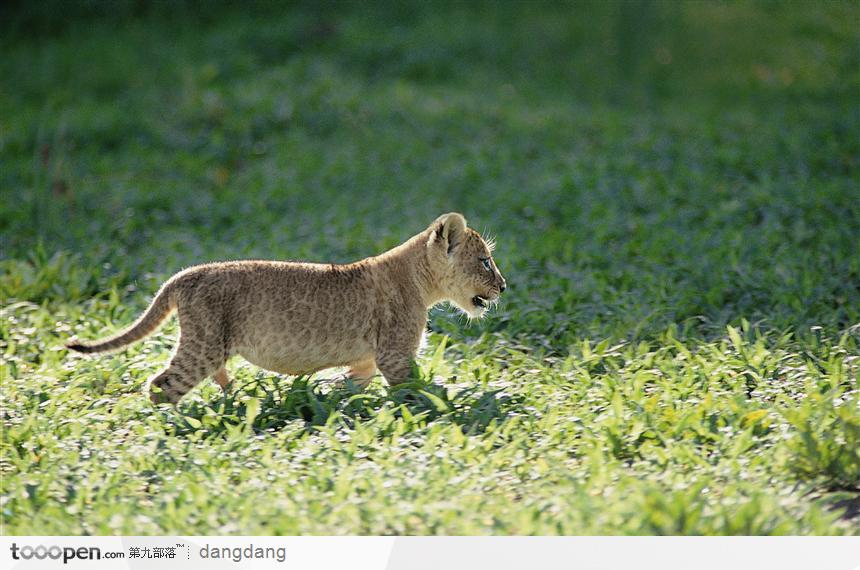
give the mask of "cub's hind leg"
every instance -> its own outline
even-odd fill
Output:
[[[205,378],[214,374],[222,369],[223,363],[207,359],[187,350],[183,350],[181,345],[167,368],[151,380],[150,387],[150,398],[153,403],[177,403],[180,399]],[[226,382],[221,389],[226,389]],[[153,388],[158,388],[160,392],[153,390]],[[216,375],[216,381],[221,384]]]
[[[228,377],[223,369],[226,359],[226,352],[221,331],[220,323],[192,321],[190,316],[186,314],[180,308],[180,337],[178,347],[167,368],[151,380],[150,387],[150,399],[155,403],[176,403],[195,386],[205,378],[214,375],[219,384]]]

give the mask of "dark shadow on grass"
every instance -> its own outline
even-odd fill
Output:
[[[463,388],[451,394],[445,386],[425,382],[420,380],[378,390],[362,391],[352,384],[338,385],[332,380],[319,379],[271,377],[259,379],[230,390],[219,399],[206,402],[192,401],[180,403],[178,409],[164,412],[166,422],[170,424],[173,435],[182,436],[201,432],[207,438],[225,435],[242,426],[250,427],[249,433],[275,432],[301,421],[302,432],[310,432],[334,420],[349,428],[357,422],[371,420],[386,408],[395,418],[414,425],[442,421],[460,425],[464,433],[482,433],[494,421],[501,422],[520,407],[520,400],[498,389],[483,391],[478,387]],[[382,434],[395,427],[391,425],[380,430]],[[249,405],[250,399],[256,399],[258,405]],[[249,422],[249,407],[253,416]]]
[[[833,504],[834,509],[844,509],[844,511],[840,518],[847,520],[860,520],[860,493],[858,495],[852,498],[840,500]]]

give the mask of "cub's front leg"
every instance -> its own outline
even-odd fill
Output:
[[[378,366],[380,371],[387,381],[389,385],[394,386],[404,382],[408,380],[411,374],[414,357],[408,353],[386,353],[378,356]]]
[[[408,380],[412,374],[413,366],[420,342],[420,331],[419,334],[405,339],[388,339],[380,345],[377,351],[376,362],[379,370],[391,387]]]
[[[345,379],[351,381],[361,389],[366,388],[376,374],[377,370],[377,363],[371,358],[369,359],[355,362],[350,364],[348,372]]]

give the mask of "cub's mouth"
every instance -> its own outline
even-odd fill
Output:
[[[489,303],[487,298],[479,295],[475,295],[471,300],[473,305],[478,308],[487,308]]]

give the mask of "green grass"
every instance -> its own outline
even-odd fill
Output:
[[[296,6],[255,16],[208,3],[181,5],[174,14],[117,3],[113,15],[92,15],[89,3],[57,15],[19,6],[0,31],[0,255],[2,444],[0,509],[4,534],[852,534],[860,533],[860,113],[860,11],[855,3],[734,3],[457,4]],[[176,322],[122,353],[92,358],[67,354],[67,337],[98,338],[132,322],[165,277],[190,264],[233,258],[351,261],[392,247],[450,209],[463,212],[474,227],[497,236],[497,261],[510,286],[500,307],[482,321],[468,322],[448,308],[434,309],[419,380],[395,390],[376,380],[364,394],[315,378],[281,377],[236,360],[230,364],[235,388],[226,396],[209,380],[174,409],[150,405],[145,381],[164,365],[176,340]]]

